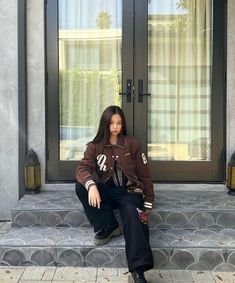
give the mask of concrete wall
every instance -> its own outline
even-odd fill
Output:
[[[28,76],[28,147],[33,149],[38,155],[42,170],[42,181],[44,184],[45,176],[45,103],[45,84],[44,80],[45,72],[44,55],[45,57],[44,38],[44,0],[27,0],[27,50],[28,66],[27,65]]]
[[[18,120],[18,72],[17,29],[17,0],[1,0],[0,3],[0,133],[1,131],[0,145],[0,220],[5,220],[10,219],[10,209],[18,202]]]

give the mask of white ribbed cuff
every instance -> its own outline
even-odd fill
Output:
[[[95,183],[93,180],[90,180],[85,183],[85,187],[87,190],[88,191],[91,186],[96,184]]]
[[[148,209],[152,209],[152,203],[146,202],[144,202],[144,207]]]

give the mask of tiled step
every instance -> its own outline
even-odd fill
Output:
[[[203,185],[198,189],[181,189],[179,185],[172,189],[166,190],[157,188],[154,208],[149,219],[150,235],[150,241],[154,256],[155,268],[168,269],[210,270],[225,271],[235,271],[235,198],[228,195],[225,186],[215,188],[211,185],[209,191],[207,186]],[[47,191],[46,190],[37,195],[25,195],[12,211],[12,227],[8,234],[1,237],[0,242],[0,265],[39,265],[84,266],[102,266],[127,267],[126,260],[123,235],[115,239],[107,245],[98,247],[93,244],[94,231],[88,222],[82,207],[73,190]]]
[[[93,229],[89,227],[77,228],[63,227],[65,228],[13,228],[0,239],[0,265],[11,265],[74,266],[119,267],[127,267],[126,261],[123,236],[113,239],[109,244],[102,246],[94,246],[93,241],[94,234]],[[235,231],[231,229],[218,230],[200,229],[189,230],[177,229],[150,229],[150,241],[154,256],[155,268],[168,269],[206,270],[227,271],[225,270],[235,271]]]
[[[235,228],[235,198],[228,195],[226,189],[222,189],[213,191],[204,190],[198,191],[172,190],[171,191],[157,190],[154,204],[154,208],[151,213],[149,224],[150,228],[177,228],[192,229],[211,228],[216,229]],[[84,212],[81,204],[73,191],[43,191],[37,195],[26,195],[21,199],[16,207],[12,211],[12,227],[79,227],[90,226]]]

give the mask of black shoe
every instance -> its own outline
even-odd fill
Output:
[[[146,279],[143,271],[135,270],[132,272],[132,278],[133,276],[134,283],[147,283],[147,280]]]
[[[111,226],[107,226],[107,227],[103,229],[97,233],[96,233],[94,241],[95,246],[96,245],[101,245],[106,244],[111,241],[113,237],[117,237],[117,236],[121,235],[121,231],[119,227],[120,226],[114,226],[116,227]]]

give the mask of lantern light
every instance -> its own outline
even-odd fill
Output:
[[[37,155],[33,149],[30,149],[28,153],[27,152],[26,160],[24,168],[25,178],[25,186],[27,191],[30,192],[39,193],[39,189],[41,186],[41,170],[39,161]]]
[[[235,195],[235,152],[234,152],[231,157],[229,164],[228,162],[227,177],[227,186],[229,190],[228,194],[233,195]]]

